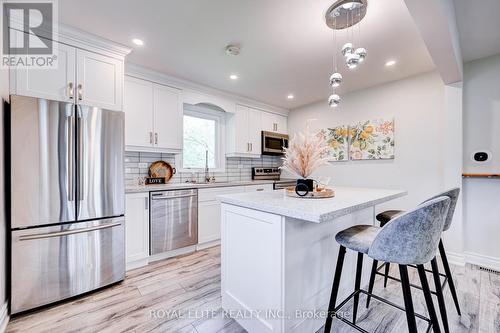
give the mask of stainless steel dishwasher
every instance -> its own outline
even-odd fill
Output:
[[[196,189],[189,189],[187,190],[179,190],[151,192],[150,196],[151,202],[150,237],[150,254],[153,255],[188,246],[197,244],[198,238],[198,194]]]

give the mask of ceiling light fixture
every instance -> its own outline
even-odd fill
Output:
[[[238,75],[234,74],[232,74],[228,77],[232,80],[237,80],[238,79]]]
[[[386,62],[385,65],[385,66],[389,67],[395,65],[396,63],[396,61],[394,60],[390,60]]]
[[[294,99],[294,95],[293,94],[289,94],[287,97],[287,99]]]
[[[346,29],[346,36],[351,39],[345,42],[339,52],[345,57],[345,63],[348,69],[355,69],[358,65],[364,61],[367,55],[367,50],[362,47],[354,48],[354,25],[358,24],[358,34],[361,35],[360,21],[365,17],[367,9],[368,0],[336,0],[328,9],[325,15],[326,23],[333,31],[333,43],[334,47],[333,58],[333,73],[330,77],[330,86],[334,89],[328,100],[328,104],[332,107],[338,106],[341,100],[340,96],[334,90],[341,85],[343,81],[342,73],[338,73],[336,56],[338,52],[336,45],[336,30],[341,30]]]
[[[137,38],[133,38],[132,41],[135,45],[139,46],[143,46],[144,44],[143,40]]]

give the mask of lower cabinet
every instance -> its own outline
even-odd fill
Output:
[[[220,232],[221,222],[220,211],[221,203],[217,199],[218,195],[243,192],[245,191],[245,187],[241,186],[242,187],[221,188],[199,189],[198,192],[198,244],[203,247],[203,244],[208,244],[220,240],[221,235]]]
[[[147,259],[149,255],[149,192],[144,193],[131,193],[126,195],[126,220],[125,224],[126,234],[126,263],[127,269],[129,269],[141,266],[147,263]]]

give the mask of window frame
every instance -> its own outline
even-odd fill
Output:
[[[225,129],[225,124],[226,120],[225,111],[213,109],[208,106],[202,106],[187,104],[183,104],[183,113],[182,122],[183,126],[182,131],[182,149],[181,153],[177,154],[175,159],[176,161],[177,171],[185,173],[200,173],[205,171],[205,167],[199,168],[185,168],[183,164],[184,138],[184,115],[210,120],[214,120],[216,124],[215,135],[216,136],[215,159],[217,167],[209,169],[211,173],[216,172],[226,172],[226,157],[225,144],[226,140]]]

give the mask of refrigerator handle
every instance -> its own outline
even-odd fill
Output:
[[[80,106],[77,106],[78,110],[77,109],[78,119],[78,124],[77,128],[78,132],[77,134],[78,136],[77,140],[78,142],[77,153],[78,167],[77,188],[78,192],[77,197],[77,201],[82,201],[84,197],[84,188],[83,156],[84,156],[83,149],[83,142],[84,124],[82,112]]]
[[[68,164],[68,191],[67,195],[68,197],[68,201],[74,201],[74,196],[75,190],[74,185],[75,167],[75,163],[74,148],[75,144],[74,140],[75,132],[74,134],[75,122],[74,116],[75,115],[71,114],[67,122],[68,126],[68,133],[67,131],[68,139],[68,150],[67,154]]]

